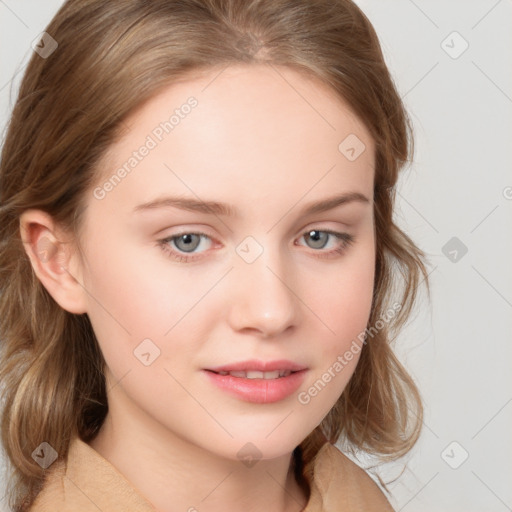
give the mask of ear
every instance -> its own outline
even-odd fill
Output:
[[[58,228],[50,215],[41,210],[30,209],[23,212],[20,217],[20,233],[23,244],[35,274],[53,298],[62,308],[71,313],[81,314],[86,312],[86,292],[82,284],[82,267],[74,246],[71,240],[64,231]]]

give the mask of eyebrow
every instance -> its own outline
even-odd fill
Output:
[[[172,207],[189,211],[210,214],[218,216],[222,216],[235,217],[239,215],[238,211],[230,205],[215,201],[207,201],[184,197],[162,197],[136,206],[133,211],[138,212]],[[309,215],[330,210],[342,205],[355,202],[366,203],[370,202],[366,196],[359,192],[349,192],[343,194],[324,199],[307,204],[301,211],[301,215]]]

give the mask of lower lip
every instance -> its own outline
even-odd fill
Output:
[[[303,382],[307,370],[303,370],[291,373],[289,376],[275,379],[253,379],[234,377],[230,375],[221,375],[207,370],[203,370],[215,385],[227,392],[245,401],[255,403],[273,403],[284,399],[296,392]]]

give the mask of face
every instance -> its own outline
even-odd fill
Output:
[[[347,106],[324,85],[290,69],[261,66],[235,66],[168,87],[144,105],[124,123],[128,129],[105,157],[103,178],[89,194],[81,241],[83,257],[80,274],[87,312],[106,360],[110,410],[128,409],[132,421],[159,435],[179,438],[208,451],[230,459],[238,458],[244,446],[255,447],[264,459],[291,452],[324,418],[341,394],[359,361],[360,333],[365,330],[370,312],[375,268],[375,240],[373,216],[374,145],[368,132]]]

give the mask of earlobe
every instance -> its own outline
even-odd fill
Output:
[[[20,234],[26,252],[34,272],[40,281],[53,298],[62,308],[71,313],[78,314],[86,313],[86,292],[82,284],[82,269],[70,239],[63,231],[57,227],[51,216],[41,210],[27,210],[20,215]]]

